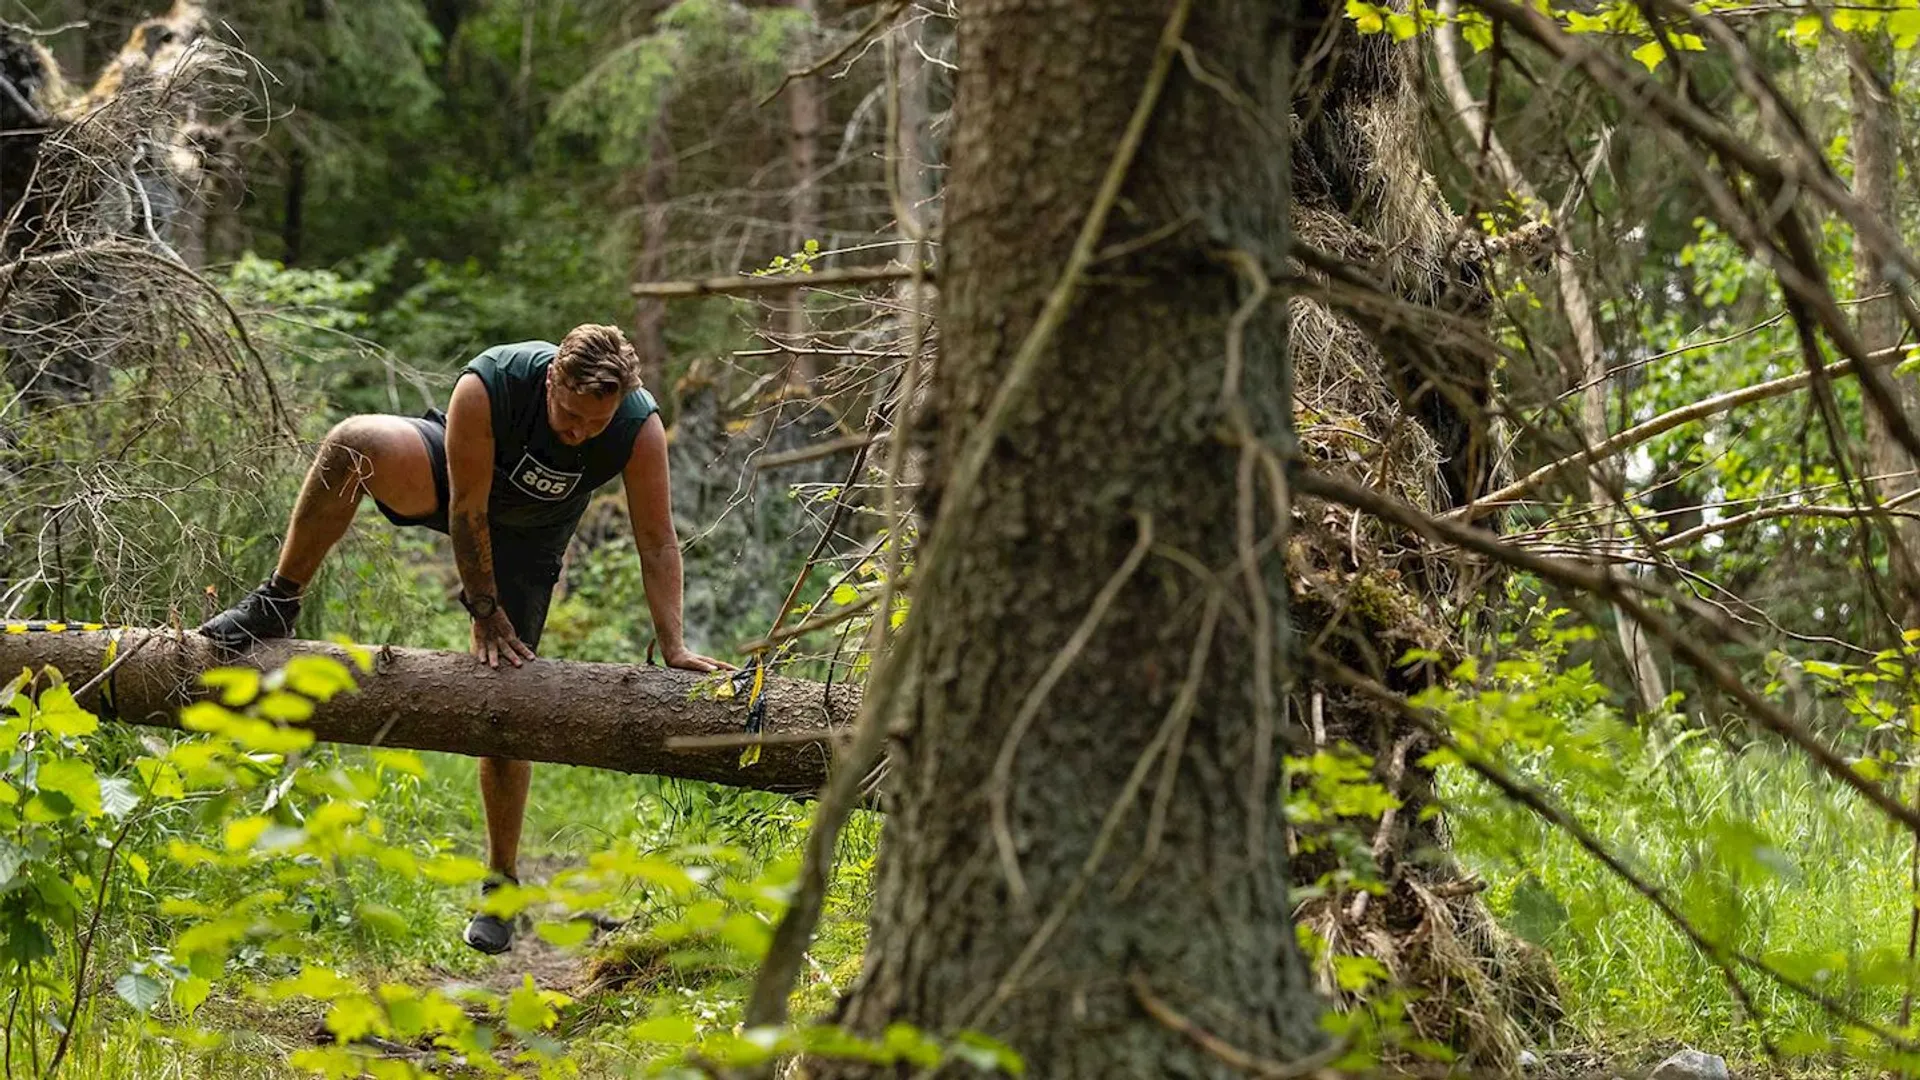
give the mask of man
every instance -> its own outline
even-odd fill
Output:
[[[325,438],[298,497],[274,576],[235,606],[209,620],[199,630],[228,648],[243,649],[259,640],[291,636],[305,586],[350,524],[364,492],[396,526],[422,526],[450,534],[470,620],[472,653],[490,667],[533,660],[565,549],[595,489],[622,477],[652,621],[667,664],[704,673],[731,666],[688,650],[682,629],[682,564],[671,514],[665,431],[656,404],[640,383],[638,359],[619,329],[583,324],[558,344],[528,342],[491,348],[469,363],[456,382],[448,409],[419,419],[365,414],[342,421]],[[528,762],[483,758],[478,769],[488,834],[489,877],[482,894],[513,881],[531,770]],[[495,916],[478,913],[468,924],[463,939],[482,952],[500,953],[512,945],[512,924]]]

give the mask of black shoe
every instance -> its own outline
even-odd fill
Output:
[[[471,947],[486,954],[495,955],[506,952],[511,947],[514,936],[514,926],[511,921],[486,912],[480,912],[472,916],[463,933],[463,941]],[[482,885],[482,899],[507,883],[518,884],[517,880],[496,875]]]
[[[210,638],[218,645],[231,650],[244,650],[261,641],[291,637],[300,609],[300,599],[267,583],[260,586],[248,594],[235,606],[215,616],[198,628],[198,632]]]

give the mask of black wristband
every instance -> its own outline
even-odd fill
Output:
[[[474,620],[481,620],[489,618],[498,610],[498,602],[494,596],[485,594],[470,598],[463,589],[459,595],[459,600]]]

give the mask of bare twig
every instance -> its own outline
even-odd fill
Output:
[[[911,0],[895,0],[890,6],[879,13],[847,42],[833,53],[807,68],[789,71],[777,86],[757,103],[757,107],[763,107],[777,98],[795,80],[814,77],[845,58],[868,42],[906,9]]]
[[[1806,388],[1814,382],[1814,374],[1806,371],[1718,394],[1666,412],[1607,437],[1598,443],[1542,467],[1504,487],[1444,515],[1450,519],[1473,520],[1532,493],[1566,470],[1578,469],[1629,450],[1677,427],[1752,403],[1777,397]],[[1825,366],[1824,377],[1835,378],[1855,374],[1859,365],[1843,360]],[[1904,350],[1894,349],[1874,353],[1870,358],[1875,366],[1888,366],[1901,358]]]
[[[897,267],[858,267],[819,270],[808,273],[758,276],[734,275],[695,280],[637,283],[630,287],[634,296],[667,299],[682,299],[721,295],[743,295],[808,288],[820,289],[890,283],[909,279],[934,280],[934,270]]]

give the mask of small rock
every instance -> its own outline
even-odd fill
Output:
[[[1730,1080],[1730,1074],[1725,1059],[1687,1047],[1659,1064],[1649,1075],[1648,1080]]]
[[[1530,1070],[1537,1069],[1541,1063],[1540,1058],[1531,1051],[1522,1049],[1518,1057],[1518,1065],[1523,1070]]]

